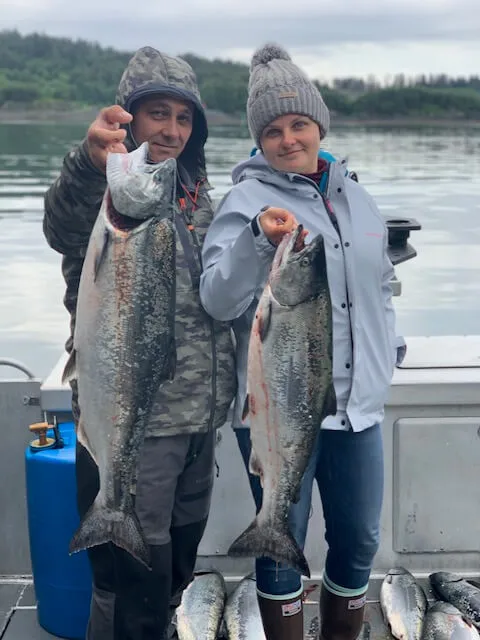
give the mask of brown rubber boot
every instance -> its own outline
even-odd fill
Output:
[[[304,636],[304,619],[302,593],[296,596],[284,599],[273,599],[257,594],[258,601],[264,629],[266,640],[303,640]]]
[[[366,594],[360,596],[348,597],[339,596],[331,592],[322,584],[320,599],[320,620],[321,624],[320,635],[321,640],[356,640],[361,631],[363,622],[366,598]]]

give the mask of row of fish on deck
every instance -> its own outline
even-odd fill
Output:
[[[383,582],[380,591],[380,603],[385,622],[394,638],[398,640],[480,640],[480,583],[466,579],[457,574],[443,571],[431,573],[429,579],[431,589],[437,600],[429,605],[426,595],[421,585],[409,571],[403,568],[390,569]]]
[[[264,632],[257,600],[255,579],[253,575],[245,577],[228,597],[225,582],[220,573],[213,571],[197,574],[183,594],[181,603],[176,612],[176,627],[179,640],[215,640],[220,637],[232,640],[241,640],[245,639],[265,640]]]
[[[392,638],[400,640],[480,640],[480,583],[468,580],[457,574],[446,572],[434,572],[429,577],[432,592],[437,599],[429,604],[426,593],[420,584],[408,570],[401,567],[390,570],[384,578],[380,591],[380,604],[385,624]],[[265,639],[256,596],[255,577],[247,575],[227,597],[224,579],[217,571],[198,573],[184,593],[176,615],[176,626],[179,640],[215,640],[220,637],[232,640]]]

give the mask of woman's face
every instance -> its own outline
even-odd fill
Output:
[[[277,118],[268,125],[263,131],[260,140],[262,151],[268,163],[275,169],[282,172],[303,173],[314,173],[317,169],[321,137],[319,125],[306,116],[295,114],[288,114]]]

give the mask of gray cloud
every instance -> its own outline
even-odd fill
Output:
[[[288,47],[310,51],[349,44],[362,43],[436,42],[445,41],[456,42],[478,41],[480,34],[480,14],[477,0],[403,0],[369,0],[354,8],[350,0],[339,0],[335,3],[323,3],[316,0],[297,0],[293,6],[285,0],[245,0],[230,9],[218,0],[173,0],[166,8],[163,2],[150,0],[136,4],[134,14],[130,3],[120,7],[111,0],[101,3],[85,0],[80,3],[66,3],[60,0],[6,0],[1,0],[2,28],[17,28],[24,33],[36,31],[92,40],[124,50],[130,50],[148,44],[176,53],[191,51],[208,57],[221,56],[228,49],[251,49],[268,40],[275,40]]]

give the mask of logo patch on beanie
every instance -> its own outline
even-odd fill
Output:
[[[299,600],[293,602],[282,605],[282,616],[287,617],[292,616],[299,613],[301,610],[302,606],[301,599],[297,599]]]
[[[278,98],[280,99],[287,98],[296,98],[298,97],[298,93],[295,91],[286,91],[278,94]]]

